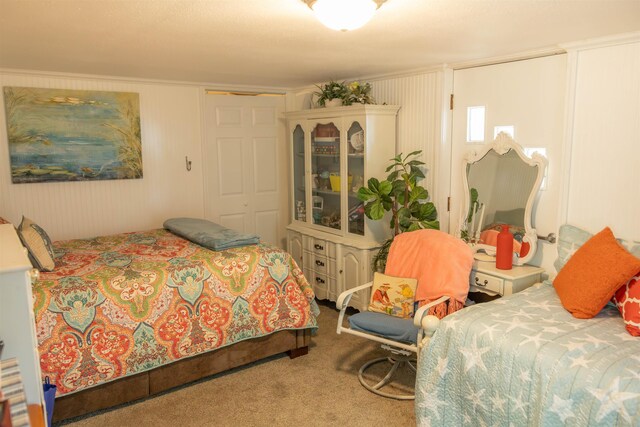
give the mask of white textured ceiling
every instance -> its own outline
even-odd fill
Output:
[[[315,20],[309,8],[299,0],[0,0],[0,67],[7,68],[256,86],[297,87],[327,80],[398,72],[510,54],[554,46],[560,43],[640,30],[640,0],[389,0],[379,9],[371,22],[359,30],[343,33],[327,29]]]

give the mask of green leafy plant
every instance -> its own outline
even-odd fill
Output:
[[[340,99],[344,102],[350,92],[345,84],[345,82],[339,83],[332,80],[330,82],[320,86],[316,85],[319,90],[313,93],[317,98],[317,104],[320,106],[325,106],[325,103],[333,99]]]
[[[366,216],[373,220],[380,220],[384,218],[386,213],[391,212],[390,226],[395,236],[403,232],[424,229],[439,229],[439,224],[436,207],[429,199],[428,191],[417,182],[425,176],[420,167],[425,164],[416,158],[423,152],[419,150],[408,154],[404,158],[402,153],[391,159],[391,163],[385,171],[390,173],[385,180],[380,181],[375,178],[370,178],[367,183],[367,187],[361,187],[358,191],[358,197],[364,204]],[[385,266],[389,248],[393,239],[393,237],[383,244],[373,261],[374,270],[383,270]]]
[[[471,237],[468,231],[468,226],[471,222],[474,213],[477,213],[480,205],[478,198],[479,197],[478,192],[476,188],[471,188],[469,193],[470,199],[470,205],[468,213],[466,219],[465,223],[461,225],[460,235],[461,239],[468,243],[471,241]]]
[[[371,94],[372,87],[370,83],[361,84],[357,81],[353,81],[348,86],[348,94],[343,101],[344,105],[350,105],[355,103],[364,104],[375,104],[375,101]]]

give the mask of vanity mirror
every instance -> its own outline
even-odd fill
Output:
[[[470,243],[475,252],[483,250],[489,255],[495,255],[497,235],[503,224],[509,225],[509,230],[514,236],[514,264],[523,265],[533,258],[537,249],[537,233],[532,227],[532,209],[543,178],[547,159],[535,152],[531,157],[526,156],[520,146],[507,134],[501,132],[493,143],[477,151],[471,151],[464,157],[463,168],[463,183],[466,196],[463,210],[466,214],[466,218],[461,218],[461,236]]]

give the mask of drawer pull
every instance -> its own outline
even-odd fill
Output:
[[[319,283],[324,284],[325,282],[325,280],[319,277],[316,277],[315,279],[317,283]]]
[[[325,266],[324,262],[317,260],[316,259],[315,264],[318,266],[324,267]]]
[[[488,279],[487,281],[485,278],[484,283],[481,283],[478,278],[479,277],[475,277],[475,285],[482,287],[486,287],[488,284]]]
[[[318,250],[323,250],[324,248],[325,247],[319,244],[314,244],[314,248]]]

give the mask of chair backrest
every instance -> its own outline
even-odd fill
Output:
[[[385,274],[400,277],[410,277],[418,279],[418,285],[416,293],[416,300],[422,302],[431,302],[443,296],[448,296],[463,306],[469,290],[469,278],[473,262],[473,253],[467,244],[460,239],[441,231],[426,229],[403,233],[395,237],[390,249]]]

